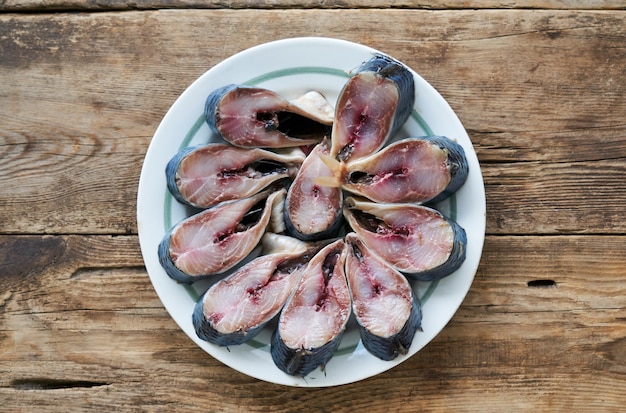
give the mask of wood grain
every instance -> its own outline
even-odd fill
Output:
[[[624,195],[626,191],[626,170],[623,159],[590,162],[566,162],[546,163],[540,162],[483,164],[482,168],[487,196],[487,232],[495,234],[519,234],[540,233],[563,234],[615,234],[624,233],[626,226],[622,223],[624,215],[623,209]]]
[[[141,0],[130,2],[119,0],[102,1],[86,0],[4,0],[0,5],[0,10],[13,11],[51,10],[55,11],[66,10],[140,10],[180,8],[220,9],[224,8],[239,9],[250,8],[263,9],[274,9],[295,8],[308,9],[312,8],[329,9],[337,8],[344,9],[355,8],[368,9],[377,8],[442,9],[482,9],[486,8],[513,9],[597,9],[603,10],[614,9],[622,9],[626,7],[620,0],[524,0],[515,2],[498,0],[477,0],[470,2],[466,0],[447,0],[443,2],[436,1],[396,0],[307,0],[300,1],[292,0],[234,0],[230,1],[216,0],[203,1],[199,0]]]
[[[0,0],[0,190],[0,412],[81,411],[367,412],[539,412],[584,411],[621,412],[626,404],[626,282],[626,226],[623,209],[626,199],[626,90],[626,13],[622,2],[583,0],[474,1],[451,0],[444,3],[405,1],[265,1],[201,2],[193,0],[124,2]],[[366,44],[391,54],[411,66],[445,97],[468,130],[481,163],[487,195],[487,235],[481,262],[472,287],[454,318],[428,346],[398,367],[358,383],[323,389],[290,388],[259,381],[226,367],[196,346],[171,319],[152,287],[140,253],[135,215],[138,178],[152,134],[174,100],[200,75],[220,61],[251,46],[281,38],[310,35],[335,37]]]
[[[311,35],[324,35],[356,41],[376,47],[406,62],[437,88],[455,110],[471,135],[482,165],[488,194],[488,233],[624,233],[626,224],[622,218],[626,148],[626,102],[623,98],[626,81],[626,12],[516,10],[450,11],[386,10],[208,10],[44,15],[0,15],[0,30],[11,35],[0,37],[0,94],[4,103],[0,108],[0,151],[3,161],[0,168],[4,189],[0,195],[0,233],[32,233],[135,234],[136,191],[141,163],[155,128],[176,97],[203,72],[221,60],[245,48],[278,38]],[[237,42],[214,41],[236,35]]]
[[[39,411],[57,403],[71,402],[74,410],[182,410],[234,412],[245,411],[352,411],[365,408],[373,412],[387,411],[389,400],[401,411],[562,411],[569,408],[617,412],[626,400],[626,373],[624,308],[626,304],[626,284],[620,282],[626,263],[626,236],[491,236],[486,239],[485,252],[475,282],[461,307],[448,326],[421,352],[396,368],[363,382],[327,389],[297,389],[261,382],[235,372],[206,354],[178,329],[158,300],[144,271],[135,236],[1,236],[2,251],[22,251],[23,257],[18,264],[7,253],[1,262],[0,309],[0,396],[7,411],[19,411],[24,405]],[[556,284],[546,288],[528,286],[528,281],[551,278]]]

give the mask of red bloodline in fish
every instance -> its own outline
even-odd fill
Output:
[[[213,313],[207,317],[208,321],[209,321],[214,325],[216,325],[223,319],[224,315],[223,313]]]
[[[340,256],[341,252],[340,251],[329,254],[326,258],[322,266],[322,270],[323,276],[324,287],[318,300],[316,304],[316,311],[320,311],[323,310],[329,296],[328,286],[329,280],[333,277],[335,268],[338,260]]]
[[[259,285],[253,288],[250,288],[246,290],[247,295],[248,294],[250,301],[256,304],[260,301],[260,296],[263,290],[267,285],[267,284],[263,285]]]

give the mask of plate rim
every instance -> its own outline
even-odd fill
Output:
[[[473,245],[473,250],[479,252],[470,270],[471,276],[466,282],[467,286],[455,304],[450,316],[421,347],[405,358],[392,362],[388,362],[372,374],[367,374],[347,380],[336,380],[324,378],[322,382],[289,377],[271,378],[268,375],[234,366],[214,351],[207,349],[207,343],[192,335],[174,314],[168,305],[168,296],[152,268],[155,251],[149,251],[147,242],[142,234],[146,226],[142,212],[147,194],[157,190],[167,191],[166,187],[156,188],[150,184],[147,175],[157,173],[146,169],[157,150],[156,139],[160,135],[165,124],[173,116],[175,109],[182,104],[191,90],[218,70],[236,59],[244,59],[269,48],[286,48],[291,47],[306,48],[306,44],[320,46],[351,49],[355,48],[364,53],[385,53],[364,45],[345,40],[325,37],[310,36],[282,39],[259,44],[234,54],[221,61],[206,71],[186,88],[176,99],[161,120],[151,140],[142,166],[137,195],[137,215],[138,235],[143,257],[152,285],[168,313],[186,335],[212,357],[233,369],[254,378],[273,383],[291,386],[323,387],[347,384],[377,375],[396,366],[417,353],[437,336],[455,314],[467,295],[475,277],[483,250],[486,221],[486,204],[482,172],[470,138],[458,117],[447,102],[434,87],[413,70],[409,68],[416,79],[420,81],[421,86],[431,88],[430,92],[439,97],[447,112],[446,117],[452,117],[465,134],[463,138],[467,140],[472,149],[468,155],[468,162],[478,165],[478,171],[469,171],[475,173],[474,179],[479,179],[478,207],[483,219],[476,223],[480,232],[479,245]]]

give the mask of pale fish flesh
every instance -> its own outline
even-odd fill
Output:
[[[270,221],[273,204],[281,202],[285,195],[285,189],[276,191],[266,190],[251,197],[222,203],[191,216],[172,227],[159,245],[158,252],[160,263],[171,278],[184,283],[191,283],[199,279],[221,273],[232,268],[244,259],[256,247],[267,228]]]
[[[299,149],[294,148],[283,153],[279,153],[257,148],[240,148],[227,144],[213,143],[196,147],[185,148],[174,156],[166,166],[166,179],[169,190],[178,201],[199,208],[208,208],[222,202],[252,196],[276,182],[285,179],[294,177],[305,158],[304,153]]]
[[[356,232],[365,245],[398,270],[416,279],[429,281],[442,278],[457,270],[466,258],[466,233],[462,227],[436,210],[425,206],[413,204],[382,204],[350,197],[345,200],[344,214],[352,230]]]
[[[341,187],[350,192],[380,203],[436,203],[455,193],[464,183],[468,175],[468,165],[463,148],[457,143],[443,136],[427,136],[415,138],[406,138],[395,142],[369,156],[345,163],[325,158],[326,163],[333,172],[334,179],[317,180],[322,184]]]
[[[421,331],[421,306],[406,277],[370,251],[353,231],[345,237],[347,248],[346,273],[352,301],[352,308],[359,326],[359,332],[363,345],[373,355],[383,360],[393,360],[399,356],[407,354],[417,331]]]
[[[335,120],[333,126],[331,156],[341,161],[353,160],[373,153],[382,147],[389,138],[395,135],[407,120],[413,108],[415,97],[414,76],[407,67],[386,55],[377,54],[356,69],[351,77],[341,90],[335,109]]]
[[[278,327],[273,334],[271,345],[271,354],[274,362],[279,369],[290,375],[304,377],[318,367],[324,368],[337,349],[351,312],[351,303],[344,269],[345,259],[345,242],[339,239],[320,250],[307,265],[293,294],[288,300],[280,315]]]
[[[210,128],[226,141],[236,146],[276,148],[311,145],[320,142],[324,137],[329,135],[334,116],[329,116],[329,111],[334,114],[334,110],[319,102],[324,99],[320,94],[315,92],[297,100],[292,103],[271,90],[245,85],[230,84],[219,88],[210,93],[205,103],[205,118]],[[313,104],[301,103],[310,99],[311,94],[315,96]]]
[[[331,177],[333,173],[320,157],[329,154],[329,142],[325,139],[312,150],[305,160],[290,187],[286,196],[284,214],[285,226],[288,233],[300,239],[309,241],[330,238],[336,235],[343,222],[342,210],[343,194],[341,188],[321,185],[316,182],[321,177]]]
[[[198,337],[211,343],[223,346],[238,345],[250,340],[278,314],[299,280],[303,269],[317,249],[306,249],[268,254],[256,258],[212,286],[206,292],[197,303],[193,315],[193,324]]]

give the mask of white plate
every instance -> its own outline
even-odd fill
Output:
[[[196,298],[209,286],[205,281],[191,287],[179,284],[168,277],[160,265],[157,256],[157,247],[169,227],[188,215],[190,211],[174,200],[167,190],[164,171],[168,161],[183,147],[211,141],[213,137],[203,118],[203,110],[206,97],[215,88],[231,83],[245,83],[271,89],[289,99],[312,89],[321,91],[333,105],[341,88],[348,79],[348,72],[370,58],[376,50],[346,41],[324,38],[294,38],[267,43],[248,49],[225,60],[209,70],[193,83],[173,104],[156,131],[145,157],[138,190],[137,218],[140,244],[146,267],[153,285],[164,306],[183,331],[199,346],[212,356],[230,367],[255,378],[284,385],[317,387],[341,385],[370,377],[392,368],[415,354],[435,337],[454,315],[469,290],[479,263],[484,240],[486,207],[483,181],[478,161],[470,140],[460,121],[447,103],[434,88],[414,72],[417,95],[413,113],[400,133],[407,136],[444,135],[457,141],[464,147],[469,165],[469,175],[466,183],[453,197],[438,206],[441,211],[457,221],[467,232],[467,259],[458,271],[438,282],[414,284],[414,288],[423,305],[423,332],[417,332],[409,353],[392,361],[383,361],[372,356],[361,346],[356,328],[351,324],[344,335],[338,351],[322,371],[318,368],[305,378],[291,377],[274,366],[269,350],[270,327],[265,330],[250,343],[224,348],[200,340],[195,334],[191,317]]]

